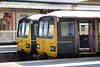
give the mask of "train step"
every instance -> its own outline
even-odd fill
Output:
[[[85,54],[83,55],[88,54],[96,54],[96,52],[81,52],[77,54],[80,55]]]

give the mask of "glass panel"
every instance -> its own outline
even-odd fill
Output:
[[[28,36],[29,32],[29,23],[26,23],[25,26],[25,36]]]
[[[53,36],[54,34],[54,24],[53,20],[47,20],[47,19],[43,21],[40,21],[39,26],[39,36],[46,37],[44,38],[49,38]]]
[[[48,30],[48,21],[45,21],[44,26],[44,35],[42,36],[47,36]]]
[[[38,24],[34,24],[34,35],[37,36],[38,26]]]
[[[99,24],[99,37],[100,35],[100,22]]]
[[[82,25],[81,27],[81,31],[85,31],[85,25]]]
[[[61,35],[63,36],[67,36],[74,35],[74,23],[72,22],[61,22]]]
[[[22,23],[20,23],[19,26],[19,36],[23,35],[22,34]]]
[[[22,25],[22,36],[24,36],[25,24],[25,22],[23,22]]]
[[[53,36],[54,34],[54,23],[51,21],[49,25],[49,32],[48,36]]]
[[[43,21],[40,21],[39,28],[39,36],[43,36]]]
[[[79,27],[80,35],[84,35],[83,34],[87,35],[88,33],[88,25],[90,24],[86,23],[79,23]]]

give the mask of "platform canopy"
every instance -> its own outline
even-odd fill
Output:
[[[56,10],[100,10],[100,1],[98,0],[0,0],[0,8],[7,8],[22,9],[50,9],[53,10],[51,9]],[[87,3],[88,2],[90,3]]]
[[[13,8],[18,9],[16,8],[21,9],[71,9],[71,6],[73,5],[67,4],[68,5],[64,4],[58,4],[60,5],[56,4],[52,4],[44,3],[38,3],[37,1],[37,3],[23,2],[10,2],[0,1],[0,8]]]

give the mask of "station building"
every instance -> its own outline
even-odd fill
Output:
[[[100,4],[99,0],[96,2],[94,2],[94,0],[80,0],[82,1],[78,0],[67,0],[69,1],[64,0],[60,1],[61,0],[52,0],[54,1],[48,0],[43,0],[45,1],[39,0],[1,0],[0,3],[0,43],[5,43],[16,42],[17,32],[18,22],[21,18],[32,15],[37,14],[49,13],[50,12],[60,10],[100,10],[100,8],[98,4]],[[89,2],[91,1],[91,3]],[[80,4],[81,3],[83,4]],[[92,5],[93,4],[95,5]],[[82,7],[83,6],[85,7]],[[93,9],[94,8],[96,9]]]

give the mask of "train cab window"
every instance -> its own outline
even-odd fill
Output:
[[[72,22],[61,22],[61,35],[63,36],[67,36],[74,35],[74,23]]]
[[[44,24],[44,31],[43,34],[44,32],[43,36],[47,36],[48,30],[48,21],[45,21]]]
[[[49,31],[48,36],[53,36],[54,34],[54,25],[52,20],[49,25]]]
[[[22,23],[20,23],[19,26],[19,34],[17,35],[21,36],[22,34]]]
[[[28,37],[29,31],[29,22],[24,21],[20,21],[19,23],[18,36],[19,37],[25,37],[23,38]]]
[[[43,21],[41,21],[39,27],[39,36],[42,36],[43,32]]]
[[[25,26],[25,22],[23,22],[22,25],[22,36],[24,36],[24,32]]]
[[[29,32],[29,23],[26,23],[25,26],[25,36],[28,36]]]
[[[39,36],[41,37],[50,38],[48,37],[53,37],[54,33],[54,22],[52,20],[48,20],[46,21],[40,21],[39,28]]]

